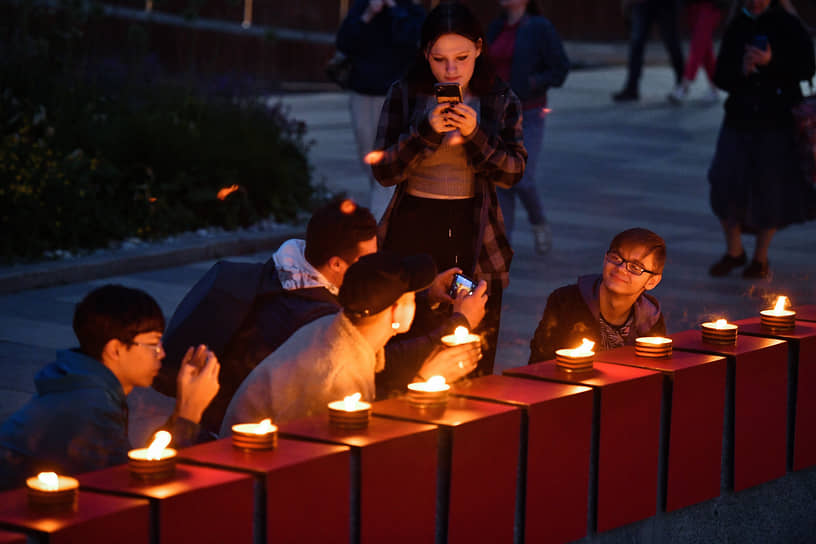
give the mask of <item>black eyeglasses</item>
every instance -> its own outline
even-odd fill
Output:
[[[140,346],[148,349],[152,351],[156,354],[159,355],[163,349],[163,345],[161,341],[157,343],[145,343],[132,341],[131,344]]]
[[[657,275],[660,273],[652,271],[646,269],[638,263],[624,259],[620,255],[613,251],[607,252],[605,257],[608,262],[616,266],[624,265],[628,272],[635,276],[641,276],[644,272],[653,275]]]

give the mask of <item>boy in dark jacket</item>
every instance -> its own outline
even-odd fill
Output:
[[[550,295],[541,320],[531,341],[530,363],[553,359],[557,349],[578,347],[585,338],[594,342],[596,351],[606,350],[625,345],[634,345],[636,337],[666,334],[665,323],[657,300],[645,292],[660,284],[666,253],[665,242],[660,236],[646,229],[634,228],[622,232],[614,237],[605,256],[602,275],[581,276],[576,284],[559,288]]]
[[[90,292],[77,306],[72,323],[80,348],[58,352],[56,361],[44,367],[35,378],[37,394],[0,427],[0,488],[14,487],[40,471],[54,471],[64,474],[77,474],[127,462],[127,453],[131,448],[128,438],[128,410],[126,397],[134,387],[149,387],[159,370],[164,354],[161,339],[165,323],[160,309],[154,299],[142,291],[117,285],[107,285]],[[171,432],[176,447],[191,445],[199,433],[200,417],[218,389],[219,361],[204,345],[187,350],[177,377],[179,394],[175,410],[163,427]]]

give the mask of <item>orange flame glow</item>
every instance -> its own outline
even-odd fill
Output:
[[[585,338],[582,339],[582,344],[573,350],[573,355],[578,356],[592,355],[593,353],[592,348],[594,347],[595,343]]]
[[[59,488],[59,479],[58,475],[54,472],[42,472],[38,474],[37,478],[42,485],[45,490],[50,491],[57,491]]]
[[[774,309],[775,312],[783,312],[787,303],[787,297],[785,296],[779,296],[777,299]]]
[[[146,459],[151,460],[157,460],[161,459],[162,452],[170,443],[172,439],[172,435],[168,432],[163,430],[156,433],[152,442],[147,448]]]
[[[381,160],[384,156],[384,152],[380,150],[372,151],[365,155],[364,160],[365,163],[371,165],[375,164]]]
[[[222,201],[226,199],[229,195],[239,190],[239,185],[235,184],[228,187],[224,187],[219,190],[217,194],[217,198]]]
[[[357,404],[361,398],[361,393],[358,392],[350,396],[344,397],[343,401],[344,407],[343,409],[347,411],[353,411],[357,408]]]

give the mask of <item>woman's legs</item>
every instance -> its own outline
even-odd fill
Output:
[[[762,229],[757,233],[756,240],[756,245],[753,260],[756,262],[767,264],[768,260],[768,251],[770,243],[777,229]]]

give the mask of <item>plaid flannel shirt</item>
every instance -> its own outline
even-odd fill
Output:
[[[476,280],[485,279],[490,287],[498,280],[504,288],[509,283],[509,269],[513,253],[505,233],[503,218],[497,199],[495,185],[508,189],[520,181],[525,169],[527,153],[523,145],[522,130],[522,108],[519,100],[506,84],[498,80],[491,92],[480,97],[479,123],[475,131],[462,143],[469,165],[474,169],[475,187],[473,219],[479,226],[474,244],[475,268],[471,273]],[[402,83],[397,82],[389,89],[381,115],[374,149],[383,151],[383,157],[372,166],[373,174],[382,186],[398,185],[380,224],[380,242],[384,241],[392,211],[398,205],[405,191],[404,181],[410,177],[413,167],[435,151],[443,142],[443,135],[434,131],[425,114],[435,97],[427,94],[412,94]]]

